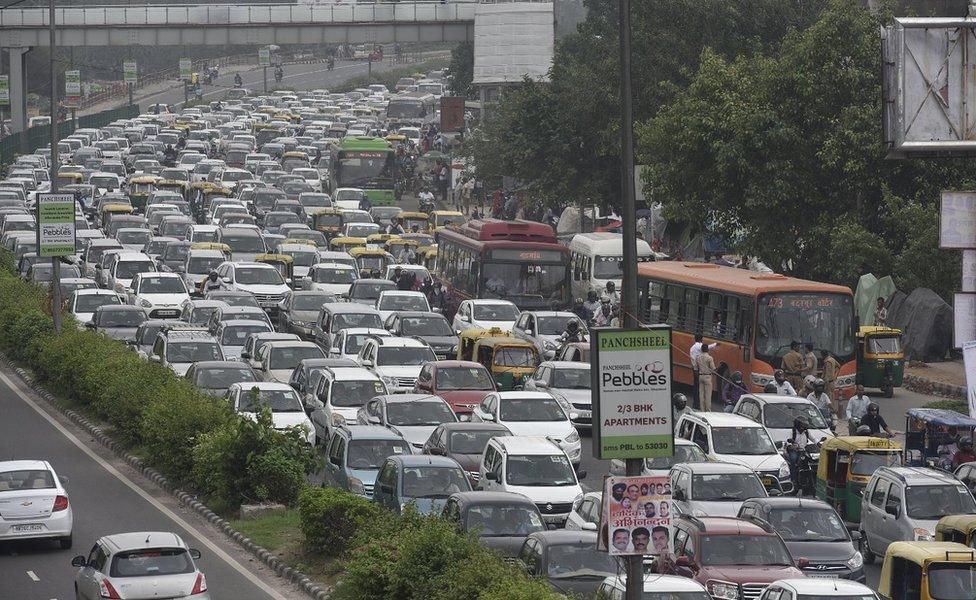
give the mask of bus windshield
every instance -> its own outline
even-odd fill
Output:
[[[336,179],[339,186],[365,187],[371,183],[388,183],[392,186],[394,161],[394,156],[392,152],[384,151],[343,151],[339,153]]]
[[[759,300],[756,327],[756,356],[778,368],[784,355],[789,351],[791,341],[800,340],[812,342],[818,355],[821,350],[827,350],[842,363],[849,361],[854,354],[853,329],[853,307],[851,297],[843,294],[829,293],[775,293],[763,295]]]
[[[482,276],[485,293],[480,297],[512,300],[519,308],[548,307],[554,301],[561,306],[568,303],[569,289],[569,266],[564,264],[545,264],[503,263],[489,262],[484,265]]]

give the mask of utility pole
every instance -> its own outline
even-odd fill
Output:
[[[57,52],[55,15],[55,0],[49,0],[49,34],[51,82],[50,107],[51,121],[50,135],[51,139],[51,171],[50,176],[51,182],[50,191],[57,194],[58,186],[59,155],[58,151],[59,133],[59,116],[57,62],[56,58]],[[60,256],[51,258],[53,271],[52,292],[52,303],[51,310],[56,333],[60,333],[61,329]]]
[[[631,66],[631,0],[618,0],[619,47],[620,57],[621,137],[621,208],[623,253],[621,312],[623,328],[634,328],[639,326],[636,316],[637,304],[636,196],[634,177],[633,120]],[[626,557],[626,600],[640,600],[643,594],[643,557],[639,555]],[[643,460],[639,458],[627,458],[626,463],[626,476],[639,476],[642,472]]]
[[[263,69],[264,91],[266,94],[268,91],[268,84],[267,71],[268,67],[264,65]]]

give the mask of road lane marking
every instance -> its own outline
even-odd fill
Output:
[[[40,578],[31,570],[27,570],[29,571],[26,571],[27,575],[35,582],[40,582]]]
[[[132,481],[82,442],[78,438],[31,399],[4,373],[0,372],[0,380],[24,402],[89,457],[116,478],[209,549],[216,556],[273,599],[278,600],[288,600],[286,598],[245,568],[237,561],[197,529],[154,498],[146,491]]]

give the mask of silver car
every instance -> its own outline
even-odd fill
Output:
[[[200,558],[200,552],[187,546],[178,535],[167,532],[131,532],[102,537],[93,546],[87,556],[75,556],[70,563],[79,569],[75,577],[75,600],[99,600],[103,598],[123,598],[130,600],[166,598],[175,599],[210,600],[205,575],[197,569],[194,560]]]
[[[547,361],[540,364],[533,376],[525,381],[524,390],[548,392],[557,400],[569,416],[574,426],[580,429],[590,430],[592,426],[592,409],[590,371],[590,364],[582,362],[556,361]]]

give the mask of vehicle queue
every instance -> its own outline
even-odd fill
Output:
[[[565,246],[547,224],[476,218],[451,210],[408,211],[375,190],[397,187],[394,146],[414,137],[423,124],[398,121],[405,134],[385,122],[382,109],[392,94],[372,86],[342,95],[320,90],[248,96],[172,112],[159,111],[97,129],[81,129],[62,141],[61,189],[77,196],[77,254],[61,266],[61,292],[78,326],[127,344],[147,360],[161,363],[248,418],[268,408],[276,428],[300,427],[327,459],[322,481],[401,512],[409,505],[424,513],[442,515],[564,592],[605,599],[624,597],[616,561],[597,548],[603,496],[580,485],[592,421],[588,327],[617,325],[622,241],[616,233],[580,234]],[[835,436],[835,415],[825,414],[815,395],[780,393],[782,358],[793,339],[811,340],[816,350],[839,361],[835,389],[854,393],[856,341],[850,289],[706,264],[657,261],[643,244],[639,272],[642,319],[673,325],[677,383],[693,386],[703,376],[685,348],[702,343],[723,367],[714,376],[742,387],[725,412],[711,410],[711,388],[694,411],[680,393],[675,399],[675,458],[646,460],[645,473],[670,477],[675,519],[668,555],[648,562],[644,598],[763,600],[842,598],[973,598],[976,458],[948,471],[939,448],[976,424],[961,415],[917,413],[904,444],[870,435]],[[159,581],[209,598],[205,577],[193,565],[199,553],[170,533],[148,550],[131,533],[98,539],[92,557],[77,556],[79,598],[113,597],[120,572],[158,596]],[[0,462],[0,503],[30,497],[50,507],[46,515],[0,515],[0,539],[50,537],[70,549],[73,514],[63,482],[49,462]],[[0,244],[12,253],[20,275],[40,286],[52,286],[53,269],[36,255],[34,204],[46,184],[46,155],[21,155],[0,184]],[[878,593],[865,586],[864,563],[884,560]],[[622,544],[646,549],[652,535]]]

